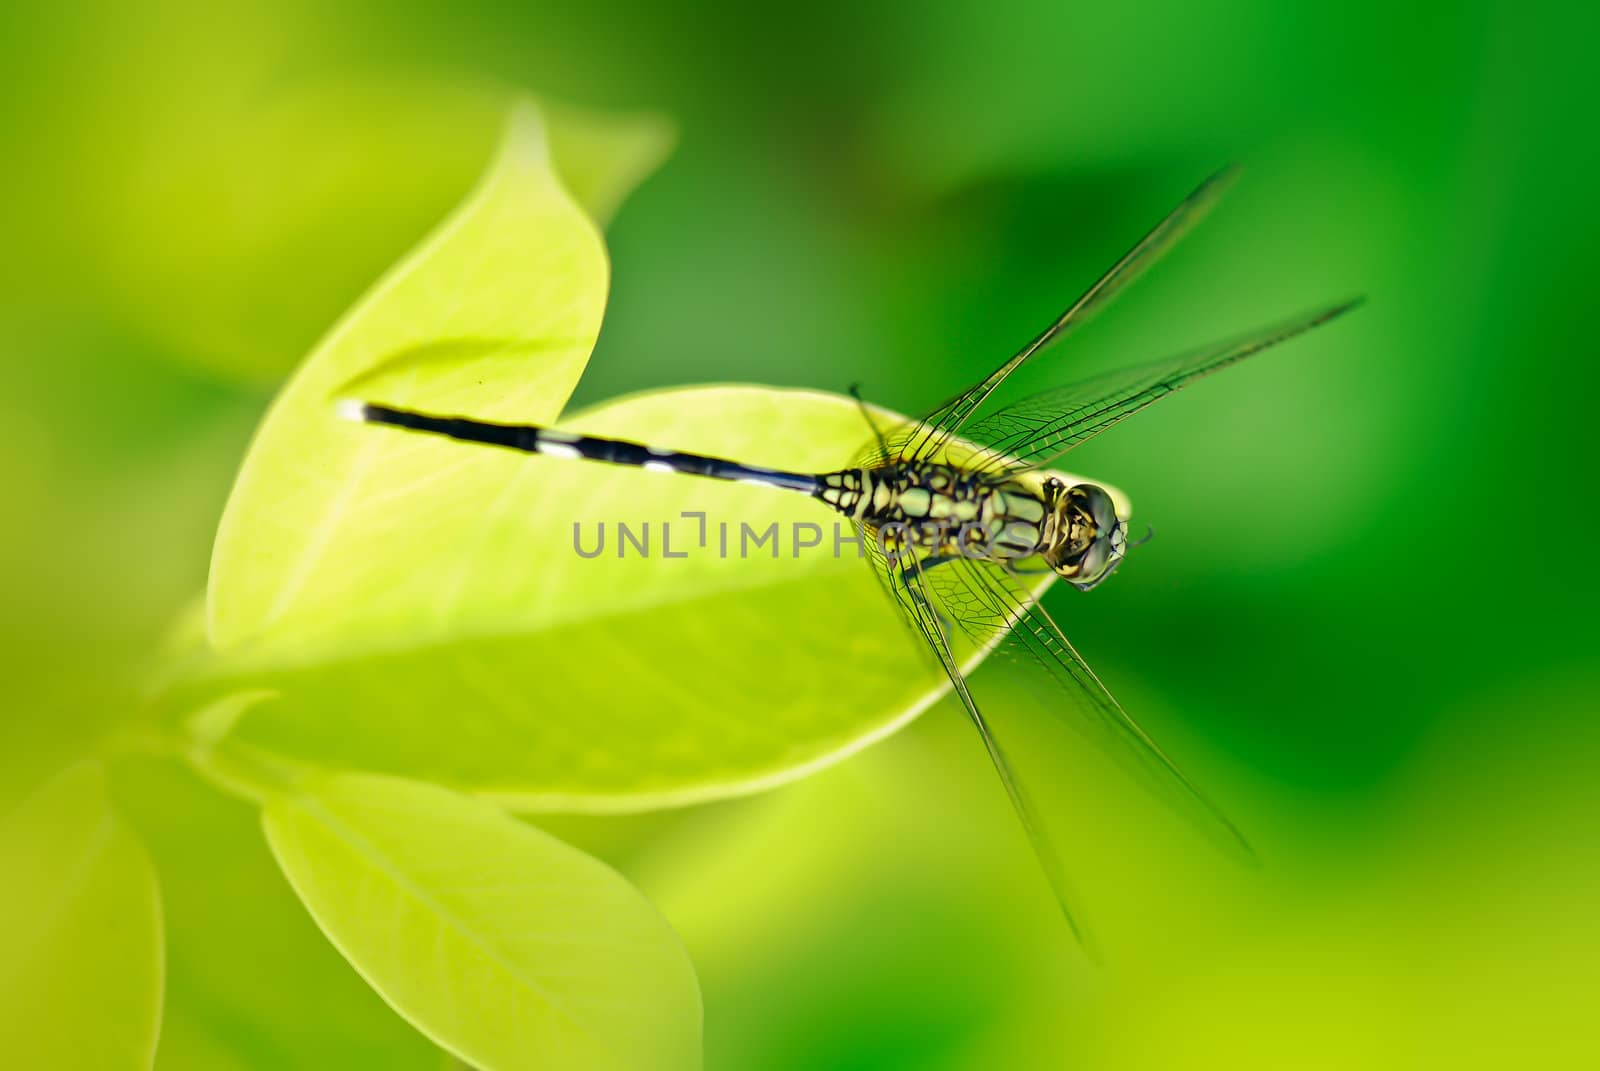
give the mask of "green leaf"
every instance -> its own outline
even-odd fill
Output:
[[[946,683],[904,626],[852,543],[834,550],[836,515],[804,496],[759,487],[520,455],[369,427],[351,428],[380,441],[381,454],[425,455],[431,475],[409,485],[389,482],[361,524],[331,528],[326,551],[350,565],[317,595],[329,609],[323,619],[239,650],[199,686],[278,693],[242,710],[228,740],[322,766],[382,770],[480,792],[519,808],[604,811],[680,803],[762,789],[843,757],[898,727],[943,693]],[[613,402],[573,418],[572,426],[767,464],[821,470],[847,463],[867,431],[851,399],[818,393],[729,386],[658,392]],[[650,525],[652,557],[617,556],[616,521]],[[766,546],[740,558],[741,526],[762,530],[776,522],[784,543],[778,558]],[[574,523],[591,550],[597,520],[608,524],[606,553],[586,560],[573,549]],[[824,545],[794,555],[794,524],[816,524]],[[662,522],[685,558],[663,558]],[[699,525],[682,511],[706,513],[708,546],[697,546]],[[728,557],[718,553],[723,525],[729,534]]]
[[[211,641],[224,649],[272,629],[293,629],[337,610],[321,598],[352,565],[337,552],[336,529],[357,530],[384,488],[438,474],[427,453],[409,457],[329,419],[330,396],[337,388],[397,353],[456,344],[493,350],[506,373],[486,383],[473,363],[418,366],[394,401],[414,400],[501,416],[553,421],[579,378],[598,333],[609,278],[602,238],[552,170],[543,121],[530,103],[515,109],[496,163],[474,195],[434,234],[378,284],[331,333],[274,402],[247,457],[222,519],[214,550],[208,608]]]
[[[385,1071],[438,1071],[440,1051],[380,999],[324,939],[284,880],[260,833],[259,807],[222,796],[178,762],[140,756],[119,760],[111,779],[118,808],[138,830],[160,872],[167,923],[167,987],[157,1067],[162,1071],[222,1071],[235,1068],[262,1071],[302,1067],[381,1068]]]
[[[239,648],[193,687],[270,693],[209,734],[314,765],[386,771],[488,794],[516,808],[609,811],[682,803],[765,788],[846,756],[908,721],[947,689],[942,676],[914,640],[851,543],[834,552],[835,524],[849,537],[849,525],[810,498],[764,488],[520,455],[369,427],[350,428],[379,442],[379,455],[427,458],[425,478],[377,484],[383,490],[361,520],[329,527],[324,553],[347,564],[317,592],[324,616]],[[571,426],[768,464],[823,470],[848,463],[868,431],[851,399],[811,392],[728,386],[657,392],[615,401],[574,417]],[[650,528],[652,557],[617,556],[617,521]],[[760,532],[776,522],[784,543],[778,558],[765,546],[740,557],[741,526]],[[607,523],[606,553],[586,560],[573,549],[574,524],[591,550],[598,521]],[[824,545],[794,555],[795,524],[816,524]],[[663,521],[685,558],[663,558]],[[683,511],[705,512],[708,546],[698,547],[699,524]],[[722,526],[728,531],[728,557],[719,553]]]
[[[263,696],[212,736],[311,766],[388,772],[490,795],[518,809],[628,810],[742,793],[790,779],[857,750],[913,717],[947,687],[847,541],[850,526],[814,501],[772,490],[519,455],[337,421],[332,408],[336,394],[504,420],[551,422],[566,401],[598,329],[605,282],[599,238],[547,173],[536,118],[524,111],[486,188],[347,319],[283,393],[255,442],[221,523],[209,589],[210,637],[221,650],[177,701],[187,711],[244,690]],[[713,386],[633,396],[571,418],[570,427],[786,468],[820,471],[850,464],[870,432],[853,402],[831,394]],[[617,556],[619,522],[653,531],[653,557]],[[709,545],[682,559],[665,558],[664,528],[671,524],[676,554],[702,533],[683,511],[705,512]],[[590,561],[574,551],[574,525],[593,535],[601,522],[610,530],[607,553]],[[775,523],[786,546],[776,560],[765,546],[742,558],[744,525],[759,534]],[[823,545],[794,554],[796,524]],[[223,748],[213,770],[230,768]]]
[[[609,867],[485,803],[422,784],[385,777],[343,775],[314,781],[269,803],[264,812],[265,834],[285,873],[323,931],[386,1000],[436,1042],[482,1071],[699,1067],[702,1012],[699,991],[687,953],[663,918],[634,888]]]
[[[0,1050],[8,1066],[68,1071],[78,1068],[100,1071],[151,1066],[160,1028],[164,969],[161,909],[155,875],[141,846],[110,808],[100,767],[84,763],[70,768],[29,798],[0,825],[0,872],[6,876],[0,903]]]

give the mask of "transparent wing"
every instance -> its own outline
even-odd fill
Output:
[[[891,452],[885,461],[933,456],[947,439],[957,434],[985,399],[1014,371],[1035,354],[1086,321],[1154,263],[1194,224],[1211,209],[1239,172],[1235,165],[1218,171],[1199,186],[1029,344],[979,382],[934,410],[922,419],[887,437]]]
[[[954,691],[977,730],[1051,886],[1061,910],[1076,938],[1092,958],[1099,959],[1091,938],[1073,907],[1075,898],[1058,853],[1039,818],[1038,811],[974,699],[952,651],[946,628],[935,608],[927,584],[928,573],[910,553],[891,563],[876,540],[869,537],[863,541],[871,548],[870,557],[880,579],[914,631],[922,637],[950,679]]]
[[[924,590],[934,614],[961,629],[978,645],[997,643],[996,653],[1009,654],[1029,672],[1036,691],[1042,688],[1046,703],[1077,732],[1229,854],[1252,863],[1255,855],[1239,829],[1188,779],[1120,705],[1069,642],[1049,614],[1012,575],[995,563],[958,558],[921,570]]]
[[[987,448],[988,467],[1044,467],[1077,445],[1188,384],[1332,320],[1361,302],[1356,299],[1169,359],[1122,369],[1035,395],[974,421],[967,428],[964,437]]]

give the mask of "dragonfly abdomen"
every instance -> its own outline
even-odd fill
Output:
[[[635,442],[583,435],[534,425],[510,425],[460,417],[443,416],[367,403],[354,403],[340,411],[350,419],[440,435],[462,441],[493,445],[538,455],[591,461],[655,471],[682,473],[722,480],[745,482],[809,493],[817,491],[820,479],[815,475],[762,468],[720,458],[647,446]]]

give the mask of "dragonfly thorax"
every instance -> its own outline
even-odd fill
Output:
[[[887,553],[898,556],[909,549],[932,558],[964,557],[1011,566],[1036,557],[1063,578],[1085,591],[1099,583],[1116,567],[1126,548],[1125,529],[1109,493],[1095,484],[1068,485],[1053,476],[1043,481],[994,477],[938,462],[902,462],[867,468],[849,469],[821,476],[814,496],[860,523]]]
[[[1049,546],[1053,523],[1049,497],[1036,482],[1000,478],[941,463],[914,460],[822,475],[816,497],[859,522],[892,555],[911,547],[932,556],[948,558],[957,556],[1009,564],[1038,556]]]

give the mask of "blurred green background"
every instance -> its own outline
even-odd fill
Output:
[[[1341,324],[1195,389],[1078,451],[1070,466],[1126,488],[1159,537],[1092,597],[1059,591],[1051,604],[1092,665],[1257,839],[1267,865],[1244,874],[1160,826],[1127,788],[1072,783],[1085,819],[1075,865],[1110,964],[1091,969],[1072,946],[971,732],[946,703],[894,738],[812,779],[756,799],[628,820],[556,820],[549,827],[619,865],[678,926],[701,972],[709,1068],[1570,1066],[1600,1057],[1600,922],[1594,459],[1591,267],[1596,246],[1592,8],[1525,5],[1031,4],[817,5],[804,13],[605,1],[532,5],[163,5],[160,9],[14,4],[0,12],[0,234],[0,414],[7,709],[0,745],[0,799],[8,803],[129,713],[129,695],[170,620],[203,586],[213,528],[249,436],[275,386],[343,309],[463,194],[489,154],[507,86],[586,106],[662,112],[680,123],[679,149],[609,229],[615,279],[604,334],[576,401],[672,383],[731,380],[840,389],[859,379],[871,399],[911,412],[928,407],[1017,348],[1207,172],[1232,159],[1249,169],[1222,209],[1153,275],[1029,380],[1165,353],[1358,291],[1369,305]],[[321,939],[272,869],[248,811],[153,760],[118,771],[121,796],[157,861],[169,907],[169,1001],[160,1066],[437,1066]]]

